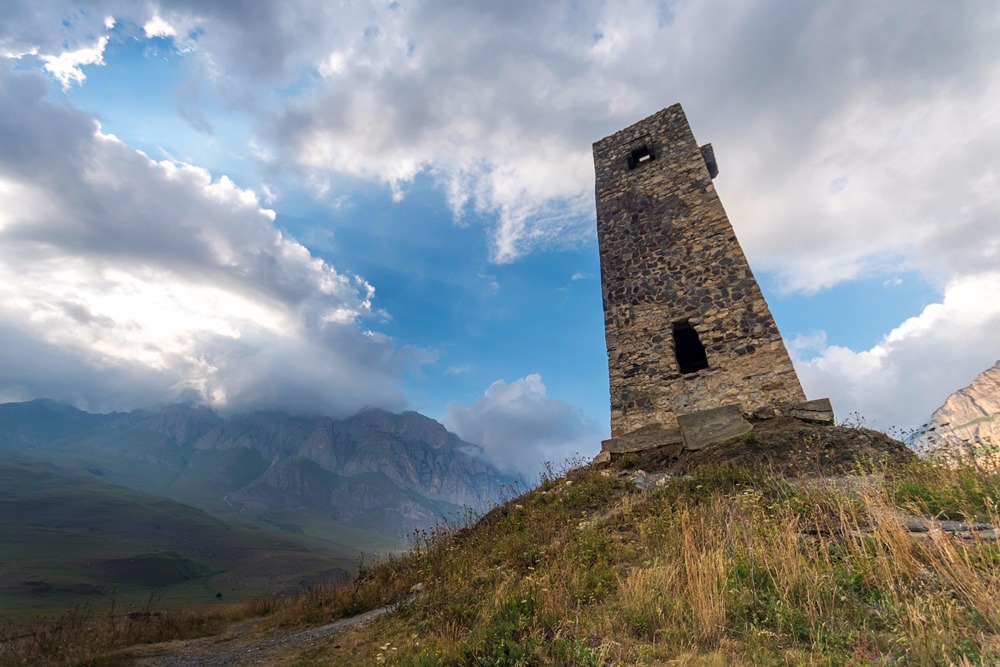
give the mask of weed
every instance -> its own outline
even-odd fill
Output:
[[[414,657],[406,657],[399,663],[401,667],[445,667],[445,664],[440,657],[432,653],[426,653],[426,652]]]
[[[463,656],[466,664],[470,666],[521,665],[532,663],[542,644],[542,639],[534,628],[533,618],[537,611],[537,602],[532,596],[524,594],[505,600],[487,624],[476,630],[463,648]]]
[[[616,462],[617,466],[622,470],[633,470],[639,467],[639,459],[635,454],[627,453],[621,456]]]

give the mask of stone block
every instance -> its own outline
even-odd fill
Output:
[[[597,468],[602,468],[608,466],[611,462],[611,452],[605,450],[598,453],[593,460],[593,465]]]
[[[744,417],[740,405],[732,404],[722,407],[680,415],[678,419],[680,430],[684,440],[685,448],[689,450],[698,450],[710,444],[722,441],[745,434],[752,430],[752,426]]]
[[[772,419],[780,415],[777,407],[773,405],[766,405],[758,408],[752,411],[751,416],[753,419],[764,420]]]
[[[719,172],[718,165],[711,142],[700,147],[700,151],[704,160],[709,173],[710,178],[714,180],[717,176]]]
[[[833,424],[835,417],[831,403],[828,398],[821,398],[800,403],[792,404],[784,408],[782,412],[790,416],[806,421],[828,424]]]
[[[667,428],[659,424],[652,424],[623,435],[602,441],[602,451],[618,454],[641,451],[661,446],[682,443],[683,439],[679,430],[675,428]]]
[[[805,421],[826,424],[834,424],[835,417],[830,400],[825,398],[801,402],[766,405],[753,410],[749,415],[753,418],[759,420],[766,420],[781,416],[790,416]]]

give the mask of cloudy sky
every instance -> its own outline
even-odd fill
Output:
[[[682,102],[699,142],[712,142],[722,170],[715,184],[767,297],[810,397],[830,396],[842,418],[855,411],[880,427],[915,428],[950,394],[1000,357],[1000,11],[994,3],[897,1],[733,2],[712,1],[394,2],[127,0],[6,0],[0,38],[0,400],[52,397],[92,410],[129,409],[191,399],[229,410],[274,407],[344,416],[367,406],[416,410],[441,420],[496,461],[523,471],[573,452],[593,454],[609,430],[607,380],[594,219],[591,143],[674,102]]]

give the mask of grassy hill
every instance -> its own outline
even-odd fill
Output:
[[[356,564],[352,553],[333,555],[310,550],[276,532],[231,525],[189,506],[106,483],[30,457],[5,454],[0,457],[0,619],[42,612],[50,614],[88,604],[104,610],[115,604],[122,610],[153,608],[167,609],[259,595],[261,591],[295,590],[312,581],[328,581],[345,576]]]
[[[1000,659],[1000,553],[995,529],[975,521],[999,525],[1000,477],[974,469],[939,466],[900,455],[877,457],[876,452],[900,452],[901,445],[868,430],[817,428],[771,449],[757,434],[727,443],[738,463],[714,460],[669,474],[630,457],[603,471],[587,465],[549,478],[539,487],[496,508],[469,525],[423,533],[407,556],[367,568],[349,583],[233,611],[226,622],[250,613],[265,614],[256,632],[284,632],[345,617],[395,601],[405,601],[396,612],[307,649],[289,648],[280,664],[321,665],[749,665],[997,664]],[[104,629],[101,634],[49,634],[50,652],[2,641],[11,662],[40,662],[60,652],[68,664],[130,644],[211,630],[211,623],[189,619],[168,631],[164,620],[93,619],[91,627]],[[839,444],[859,443],[856,457],[823,457]],[[104,664],[128,664],[129,649],[120,650]]]

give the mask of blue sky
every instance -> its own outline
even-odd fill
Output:
[[[483,447],[487,458],[521,472],[574,452],[593,454],[608,431],[607,375],[593,206],[591,143],[671,103],[682,102],[699,142],[712,142],[722,171],[715,183],[811,397],[830,396],[841,417],[856,411],[881,427],[916,428],[946,397],[1000,357],[1000,204],[998,200],[1000,57],[992,47],[1000,12],[976,3],[751,2],[353,3],[231,1],[203,6],[180,0],[29,3],[15,0],[0,33],[0,91],[7,118],[0,126],[0,342],[0,398],[13,401],[48,395],[92,410],[129,409],[189,399],[232,410],[274,407],[346,415],[367,405],[421,411]]]

